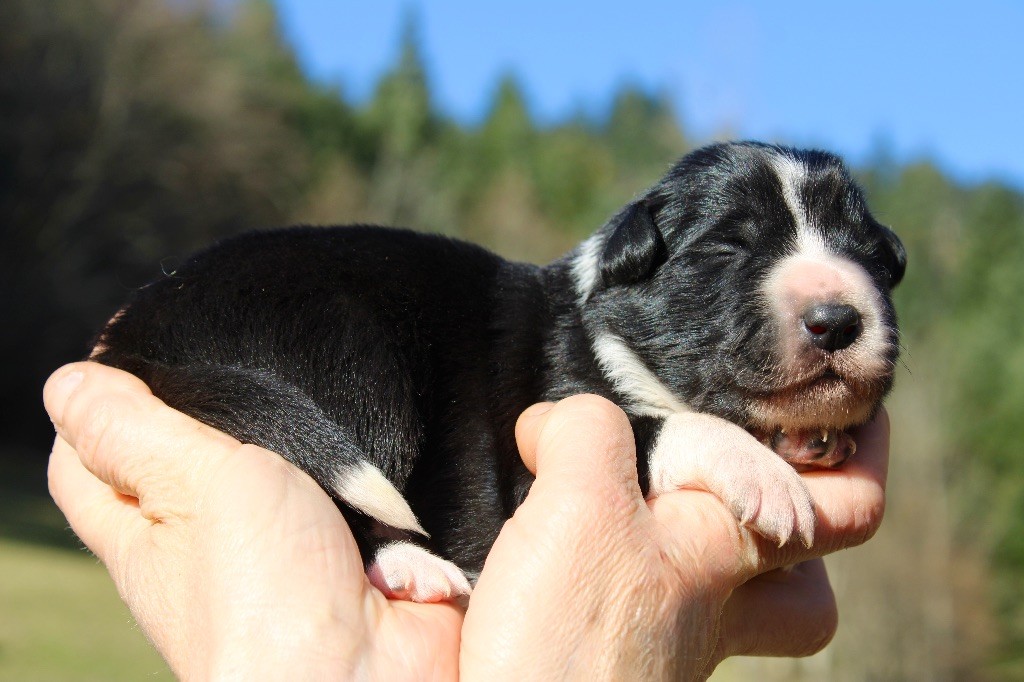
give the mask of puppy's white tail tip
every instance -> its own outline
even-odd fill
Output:
[[[425,537],[429,537],[402,495],[378,468],[366,461],[341,469],[336,475],[333,484],[334,491],[339,498],[355,509],[393,528],[415,532]]]

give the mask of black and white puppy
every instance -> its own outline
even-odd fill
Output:
[[[302,228],[250,234],[223,242],[139,291],[99,336],[92,359],[136,373],[164,402],[240,439],[279,452],[314,477],[335,499],[354,531],[374,583],[391,596],[427,601],[467,595],[497,532],[527,494],[532,481],[514,446],[514,421],[529,404],[585,392],[604,395],[625,409],[635,431],[642,488],[650,495],[693,485],[714,492],[745,525],[781,545],[795,533],[806,545],[813,541],[814,517],[811,499],[794,467],[837,466],[856,447],[844,430],[872,418],[891,384],[899,343],[890,292],[905,272],[905,251],[895,235],[870,215],[861,192],[838,157],[748,142],[709,146],[687,155],[660,181],[571,253],[545,267],[509,262],[479,247],[439,236],[372,227]]]

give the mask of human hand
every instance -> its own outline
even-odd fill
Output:
[[[888,419],[884,413],[857,433],[858,455],[839,470],[803,474],[817,506],[816,543],[810,550],[795,542],[779,548],[740,526],[720,502],[704,491],[679,491],[645,502],[637,483],[633,437],[623,413],[612,404],[593,396],[577,396],[556,404],[531,407],[517,423],[517,439],[525,463],[538,476],[526,500],[502,530],[491,551],[474,592],[463,630],[461,670],[466,676],[516,680],[525,675],[543,679],[693,679],[706,677],[722,659],[732,655],[802,656],[817,652],[831,640],[837,625],[836,605],[820,556],[867,540],[881,523],[888,456]]]
[[[58,432],[50,467],[51,492],[82,539],[103,560],[144,631],[180,676],[347,677],[453,677],[457,672],[461,612],[453,606],[386,601],[365,579],[353,539],[331,500],[309,478],[273,453],[239,443],[161,404],[134,376],[85,362],[60,369],[47,384],[45,400]],[[724,596],[746,578],[814,554],[767,547],[742,530],[714,497],[696,492],[672,493],[645,505],[639,500],[629,427],[616,407],[592,397],[566,400],[547,416],[531,411],[519,424],[524,460],[541,471],[527,501],[499,537],[472,599],[465,627],[462,663],[464,675],[571,673],[641,671],[704,675],[723,657],[737,653],[802,654],[822,645],[834,629],[834,603],[820,564],[761,577]],[[861,466],[828,473],[832,484],[807,479],[813,492],[822,492],[817,552],[866,540],[880,521],[888,426],[882,423],[861,436]],[[581,529],[606,529],[583,543]],[[78,386],[62,382],[80,371]],[[581,452],[589,459],[584,465],[572,459]],[[850,515],[855,499],[864,513]]]
[[[314,481],[275,453],[240,443],[162,404],[138,378],[97,363],[77,363],[58,370],[45,385],[44,402],[58,433],[49,464],[50,492],[80,538],[106,564],[121,596],[141,627],[178,677],[189,679],[450,679],[456,677],[462,611],[454,605],[389,601],[368,583],[354,539],[331,499]]]

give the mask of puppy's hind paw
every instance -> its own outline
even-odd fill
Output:
[[[464,601],[470,595],[472,588],[464,573],[453,563],[443,559],[416,545],[404,542],[398,542],[381,547],[367,573],[370,582],[388,598],[418,602]]]

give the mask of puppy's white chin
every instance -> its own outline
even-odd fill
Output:
[[[781,391],[767,396],[750,399],[749,420],[752,427],[769,431],[779,428],[790,430],[829,429],[845,429],[868,421],[885,393],[882,385],[855,385],[840,379],[817,382],[794,390]]]

